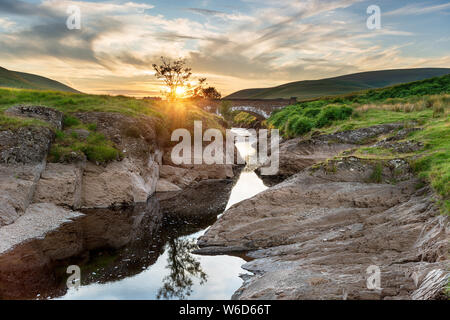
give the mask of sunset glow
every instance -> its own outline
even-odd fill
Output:
[[[367,9],[373,2],[366,0],[249,1],[237,0],[227,3],[220,1],[135,1],[27,0],[23,1],[3,0],[0,5],[0,66],[12,70],[37,74],[60,81],[83,92],[101,94],[123,94],[135,96],[161,96],[162,84],[150,74],[152,63],[158,62],[161,55],[171,58],[186,58],[196,77],[205,77],[224,95],[245,88],[269,87],[293,81],[320,79],[363,71],[404,68],[437,67],[448,67],[450,63],[449,13],[450,4],[444,0],[420,1],[378,1],[383,16],[381,29],[370,30],[366,27]],[[65,26],[68,5],[81,8],[81,30],[68,30]],[[176,95],[185,95],[185,89],[179,88]]]

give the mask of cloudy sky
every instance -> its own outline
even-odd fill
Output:
[[[197,76],[204,76],[224,94],[248,87],[266,87],[297,80],[316,79],[362,71],[398,68],[423,67],[450,67],[450,2],[438,0],[368,0],[174,0],[116,0],[112,1],[20,0],[0,0],[0,66],[13,70],[38,74],[58,80],[86,93],[125,94],[139,96],[160,94],[160,84],[154,78],[151,65],[161,56],[186,58]],[[381,7],[381,29],[371,30],[366,27],[367,9],[371,4]],[[81,9],[81,30],[69,30],[66,26],[67,10],[73,4]]]

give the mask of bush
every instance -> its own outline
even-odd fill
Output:
[[[313,127],[313,123],[311,119],[303,116],[302,116],[297,115],[293,117],[287,122],[287,126],[286,133],[290,136],[295,136],[304,134],[310,131]]]
[[[316,122],[316,126],[320,128],[321,127],[328,125],[334,121],[337,120],[344,120],[348,118],[349,118],[353,111],[353,109],[348,107],[329,106],[322,109],[322,110],[317,116]]]
[[[353,111],[352,107],[345,106],[331,105],[324,107],[319,107],[324,101],[316,101],[312,103],[302,103],[289,106],[273,114],[267,121],[269,125],[279,129],[282,135],[290,137],[305,134],[315,127],[322,127],[330,124],[336,120],[343,120],[347,119],[352,115]]]
[[[316,117],[321,111],[321,108],[311,107],[309,107],[305,109],[304,108],[303,115],[307,117],[312,118]]]

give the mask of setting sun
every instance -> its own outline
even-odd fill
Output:
[[[181,87],[177,87],[175,91],[176,96],[181,97],[183,97],[186,93],[187,89],[186,91],[186,87],[182,86]]]

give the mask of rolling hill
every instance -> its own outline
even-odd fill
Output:
[[[439,76],[450,74],[450,68],[419,68],[417,69],[403,69],[387,70],[357,73],[337,77],[318,80],[312,80],[292,82],[275,87],[267,88],[244,89],[227,96],[225,99],[271,99],[297,97],[299,101],[325,96],[338,95],[362,90],[385,87],[397,84],[411,82]]]
[[[72,88],[57,81],[37,75],[7,70],[7,69],[0,67],[0,87],[4,87],[26,89],[48,90],[57,91],[80,93],[80,92]]]

